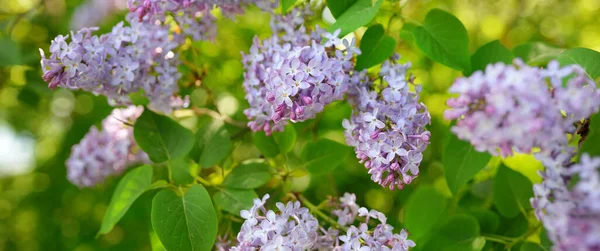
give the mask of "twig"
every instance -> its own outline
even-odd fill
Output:
[[[230,124],[238,127],[243,128],[247,127],[245,122],[239,121],[234,120],[227,116],[206,108],[204,108],[193,106],[192,109],[197,115],[207,115],[212,117],[216,119],[218,119]]]
[[[321,211],[318,207],[313,204],[301,194],[300,194],[296,196],[301,203],[305,206],[312,212],[326,221],[337,228],[342,230],[346,232],[348,230],[347,227],[342,226],[336,221],[331,218]]]

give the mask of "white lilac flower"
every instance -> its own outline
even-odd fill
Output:
[[[128,167],[133,164],[149,161],[147,156],[137,145],[133,137],[133,129],[131,125],[140,116],[143,109],[140,107],[131,106],[131,107],[120,109],[114,109],[111,114],[103,120],[101,130],[93,126],[80,142],[72,147],[71,154],[66,163],[67,169],[67,175],[70,182],[80,187],[90,187],[103,182],[107,177],[120,174]]]
[[[484,71],[476,71],[472,76],[457,79],[449,91],[458,95],[458,97],[449,99],[447,103],[450,108],[444,112],[446,119],[457,119],[457,124],[451,129],[459,138],[469,141],[480,151],[487,151],[494,155],[510,156],[513,151],[529,154],[534,147],[551,148],[556,145],[567,145],[567,135],[575,132],[574,124],[597,111],[600,104],[600,93],[593,80],[587,77],[583,69],[576,65],[560,67],[557,62],[551,62],[546,69],[527,66],[521,61],[517,59],[513,65],[506,65],[502,63],[489,64]]]
[[[374,81],[364,72],[354,74],[351,78],[348,94],[349,101],[354,108],[352,117],[343,121],[347,144],[355,148],[356,156],[368,169],[372,180],[385,187],[402,189],[406,185],[419,175],[419,165],[422,159],[422,153],[429,143],[430,132],[424,127],[430,123],[430,116],[425,105],[419,102],[420,86],[413,84],[413,78],[407,75],[407,71],[410,67],[410,63],[402,64],[397,64],[398,56],[392,61],[388,60],[383,64],[379,74],[384,81]],[[409,84],[414,85],[416,91],[411,91]]]

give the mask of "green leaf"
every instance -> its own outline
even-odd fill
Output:
[[[20,52],[18,44],[11,40],[7,38],[1,38],[0,41],[0,67],[10,66],[14,65],[18,65],[22,63],[22,61]]]
[[[471,57],[471,70],[464,75],[470,75],[474,72],[478,70],[485,70],[486,66],[493,63],[502,62],[506,64],[511,64],[513,59],[512,52],[509,50],[497,40],[495,40],[480,47]]]
[[[542,230],[540,233],[540,242],[541,246],[545,248],[547,250],[551,250],[551,249],[553,245],[551,240],[549,239],[547,231],[545,228],[542,228]]]
[[[468,47],[469,44],[467,31],[461,22],[456,17],[449,13],[439,9],[432,9],[426,16],[423,26],[415,27],[413,31],[417,46],[430,58],[440,63],[460,71],[470,71],[470,59]]]
[[[240,215],[240,210],[246,210],[250,209],[253,205],[253,199],[259,196],[252,190],[225,189],[224,189],[212,195],[216,206],[234,215]]]
[[[589,126],[589,131],[585,138],[579,152],[587,153],[591,156],[600,156],[600,144],[599,146],[600,138],[600,113],[595,113],[597,114],[592,115],[590,119]]]
[[[282,12],[285,13],[296,3],[296,0],[281,0],[281,2]]]
[[[191,183],[194,181],[194,177],[190,174],[190,167],[195,164],[190,160],[189,160],[182,158],[178,158],[180,159],[171,160],[169,164],[169,168],[171,169],[171,172],[173,180],[177,185],[186,185]]]
[[[409,198],[406,203],[404,219],[406,228],[410,230],[412,238],[416,240],[429,233],[435,227],[445,214],[448,201],[443,195],[430,186],[419,186],[412,194]]]
[[[148,109],[145,109],[141,116],[137,120],[134,127],[134,136],[137,143],[143,151],[147,153],[152,161],[156,163],[163,162],[171,159],[175,159],[186,155],[192,148],[195,142],[193,133],[168,117],[154,113]]]
[[[340,28],[341,30],[339,37],[343,37],[348,34],[354,31],[360,27],[367,24],[374,18],[380,7],[383,1],[384,0],[378,0],[374,5],[372,0],[356,0],[350,6],[345,9],[343,13],[336,17],[336,22],[330,27],[328,31],[332,33]]]
[[[531,242],[526,242],[522,244],[520,248],[520,251],[546,251],[540,244]]]
[[[531,209],[530,200],[533,196],[532,183],[527,177],[520,173],[511,169],[503,164],[499,168],[495,178],[494,179],[494,186],[493,201],[500,214],[508,218],[516,217],[521,211],[525,212],[526,210]]]
[[[274,137],[267,136],[264,132],[260,131],[261,132],[257,132],[252,135],[253,142],[254,144],[265,157],[272,158],[276,156],[280,153],[279,147],[275,141]]]
[[[455,251],[462,250],[466,251],[471,250],[480,250],[477,244],[480,231],[478,223],[474,217],[467,215],[454,215],[444,224],[434,236],[425,246],[424,250]]]
[[[450,133],[445,144],[443,155],[443,160],[445,175],[447,182],[451,192],[456,195],[460,188],[475,176],[480,170],[484,168],[491,158],[490,154],[486,152],[477,152],[470,143],[460,140],[452,133]]]
[[[119,182],[114,192],[103,219],[98,235],[109,233],[117,222],[123,217],[135,200],[147,190],[151,186],[152,180],[152,167],[148,165],[144,165],[128,172]]]
[[[557,57],[561,65],[577,64],[581,66],[585,69],[587,73],[592,79],[596,79],[600,77],[600,52],[585,48],[573,48],[565,51]]]
[[[203,138],[204,140],[202,152],[200,157],[199,164],[202,168],[208,168],[213,166],[217,164],[228,156],[232,150],[233,146],[228,132],[225,127],[218,123],[213,123],[209,127],[205,133]]]
[[[292,126],[291,124],[286,126],[284,131],[282,132],[274,132],[273,135],[275,139],[275,141],[279,146],[279,150],[283,153],[287,153],[293,150],[294,147],[296,142],[297,137],[297,133],[293,125]]]
[[[172,191],[165,189],[156,194],[152,202],[151,222],[153,227],[162,243],[167,250],[176,250],[180,251],[194,250],[211,250],[216,238],[218,225],[217,218],[210,196],[203,186],[196,184],[191,187],[181,198]],[[178,191],[183,192],[182,187]]]
[[[327,6],[330,10],[332,14],[336,19],[344,13],[344,11],[354,4],[357,0],[327,0]]]
[[[327,139],[319,139],[318,141],[307,143],[304,147],[301,154],[301,158],[305,163],[305,167],[311,174],[318,175],[327,173],[333,170],[338,166],[343,163],[351,151],[351,148],[343,144]]]
[[[256,162],[250,163],[242,164],[234,168],[231,173],[226,176],[222,184],[224,187],[240,189],[250,189],[257,188],[267,183],[271,179],[271,175],[269,170],[269,166],[263,162]]]
[[[376,24],[368,28],[363,36],[360,44],[361,54],[357,57],[356,68],[358,70],[366,69],[381,63],[393,55],[396,44],[396,40],[390,36],[385,34],[384,27],[380,24]]]
[[[145,106],[149,104],[149,100],[147,96],[145,95],[145,91],[142,89],[141,89],[137,92],[133,92],[129,94],[129,97],[132,102],[134,105],[138,105]]]
[[[469,210],[469,214],[475,217],[478,221],[480,226],[481,232],[488,233],[495,233],[495,232],[498,228],[500,224],[500,217],[495,213],[489,210],[482,208],[475,208],[471,210]]]
[[[565,49],[555,47],[539,42],[533,42],[520,45],[515,47],[512,51],[515,57],[516,58],[520,58],[526,63],[530,65],[542,66],[545,65],[552,60],[556,59]]]

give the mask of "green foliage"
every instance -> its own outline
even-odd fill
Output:
[[[250,189],[257,188],[267,183],[271,179],[271,175],[269,167],[266,163],[260,162],[251,162],[249,163],[242,164],[234,168],[232,172],[227,175],[224,180],[222,185],[229,188],[242,189]]]
[[[476,218],[479,223],[480,228],[481,232],[486,233],[495,233],[498,228],[500,224],[500,218],[497,214],[490,210],[482,208],[476,208],[469,211],[470,215]]]
[[[296,3],[296,0],[281,0],[281,4],[282,12],[285,13]]]
[[[598,147],[598,142],[600,142],[600,113],[595,113],[597,114],[592,115],[589,122],[589,131],[584,140],[581,146],[580,151],[582,153],[586,153],[592,156],[600,156],[600,147]]]
[[[469,143],[461,140],[452,133],[450,133],[447,138],[443,153],[443,160],[445,176],[451,192],[456,195],[461,187],[474,177],[480,170],[484,168],[491,158],[490,154],[486,152],[480,152],[474,149],[474,147]]]
[[[328,30],[333,33],[335,30],[341,29],[340,35],[338,36],[342,37],[354,31],[358,28],[369,23],[373,19],[377,13],[383,1],[384,0],[377,0],[374,5],[372,0],[356,0],[348,7],[338,16],[336,21]],[[341,7],[334,7],[337,9],[341,9]],[[348,1],[343,5],[346,6],[345,4],[351,2]],[[331,0],[327,1],[331,3]]]
[[[194,181],[194,177],[190,174],[190,170],[193,165],[196,165],[190,160],[182,158],[179,158],[174,160],[169,161],[169,166],[174,183],[178,185],[186,185],[191,183]]]
[[[152,202],[152,212],[151,217],[152,225],[160,240],[167,250],[196,251],[202,251],[211,249],[215,241],[217,233],[217,216],[210,197],[207,191],[203,186],[196,184],[191,187],[183,196],[179,196],[170,190],[163,190],[156,194]],[[179,188],[179,192],[183,194],[183,189]]]
[[[195,142],[193,133],[168,117],[154,113],[148,109],[145,109],[141,116],[137,120],[134,127],[134,136],[137,143],[149,156],[153,162],[158,163],[173,159],[176,159],[187,155],[192,148]]]
[[[351,148],[343,144],[327,139],[320,139],[316,141],[307,143],[302,150],[301,157],[307,170],[312,174],[317,175],[329,173],[345,161],[351,150]]]
[[[249,190],[233,189],[226,188],[215,193],[213,196],[214,201],[216,206],[234,215],[239,215],[241,210],[247,210],[253,206],[253,199],[259,197],[253,190]]]
[[[19,45],[12,40],[5,38],[0,38],[0,67],[16,65],[22,64],[22,60],[19,48]]]
[[[217,164],[228,156],[232,150],[233,146],[228,132],[226,128],[222,126],[218,123],[213,123],[207,129],[204,134],[203,139],[203,148],[202,152],[200,156],[199,165],[203,168],[208,168],[213,166]]]
[[[144,165],[128,172],[119,182],[113,194],[103,219],[101,227],[97,235],[109,233],[117,222],[123,217],[136,199],[150,187],[152,180],[152,167],[148,165]]]
[[[284,154],[292,151],[294,148],[297,138],[297,134],[296,130],[293,125],[288,125],[283,132],[274,132],[273,135],[275,141],[279,147],[279,151]]]
[[[328,0],[327,2],[327,6],[330,10],[332,14],[335,18],[337,18],[343,14],[346,9],[347,9],[354,4],[357,0]]]
[[[538,42],[533,42],[520,45],[515,47],[512,51],[515,57],[522,59],[526,63],[532,65],[538,65],[542,66],[546,65],[550,61],[555,59],[565,50],[560,48],[554,47],[544,43]]]
[[[261,152],[266,157],[271,157],[271,158],[276,156],[280,153],[280,149],[276,142],[275,141],[274,137],[270,136],[267,136],[264,132],[260,131],[262,132],[257,132],[252,135],[252,137],[254,144]]]
[[[358,56],[355,68],[358,70],[366,69],[381,63],[393,55],[396,44],[396,40],[392,37],[388,35],[385,35],[385,30],[381,24],[377,24],[368,28],[363,37],[360,44],[361,54]]]
[[[544,251],[547,250],[540,245],[541,244],[531,242],[526,242],[522,244],[520,248],[520,251]]]
[[[414,191],[409,199],[406,203],[405,214],[405,221],[404,223],[407,229],[410,229],[412,236],[415,240],[419,240],[422,237],[430,233],[444,218],[446,213],[448,201],[444,196],[435,190],[435,188],[428,186],[420,186]]]
[[[467,31],[461,22],[456,17],[449,13],[439,9],[433,9],[428,13],[422,26],[414,28],[413,33],[415,37],[416,44],[427,56],[436,61],[457,70],[470,72],[469,41]]]
[[[494,205],[503,216],[509,218],[517,216],[520,212],[524,212],[528,209],[531,209],[531,205],[529,199],[533,197],[532,182],[522,174],[513,170],[502,164],[499,168],[494,181],[494,190],[493,197]]]
[[[467,215],[454,215],[448,219],[448,220],[437,232],[432,239],[425,244],[424,250],[457,251],[480,250],[482,249],[485,242],[478,238],[480,231],[477,220],[471,216]]]
[[[561,65],[578,64],[584,68],[589,76],[593,79],[596,79],[600,77],[600,52],[585,48],[573,48],[565,51],[561,54],[557,58]]]
[[[512,52],[509,50],[497,40],[496,40],[484,45],[477,50],[471,57],[471,70],[465,75],[470,75],[474,72],[478,70],[485,70],[486,66],[493,63],[502,62],[506,64],[511,64],[513,59]]]

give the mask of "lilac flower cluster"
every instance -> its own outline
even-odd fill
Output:
[[[128,166],[136,163],[149,162],[148,155],[139,149],[133,137],[133,129],[130,125],[141,115],[143,108],[139,107],[131,106],[130,107],[121,109],[114,109],[109,117],[102,122],[102,129],[100,130],[94,126],[90,130],[80,142],[72,147],[72,152],[66,163],[68,176],[70,182],[80,187],[90,187],[102,182],[109,176],[121,174]]]
[[[369,170],[372,180],[385,187],[402,189],[405,184],[410,184],[412,180],[418,176],[422,153],[429,143],[430,132],[424,127],[430,123],[430,116],[425,105],[419,102],[420,85],[415,85],[413,77],[407,75],[407,70],[411,67],[410,63],[402,64],[396,63],[400,56],[395,56],[394,60],[384,62],[379,73],[383,81],[374,81],[364,72],[352,75],[351,86],[348,93],[349,102],[354,106],[354,112],[351,118],[343,121],[347,143],[355,148],[356,156]],[[414,85],[414,91],[410,90],[409,84]]]
[[[50,48],[51,56],[47,59],[41,49],[43,78],[48,83],[50,88],[62,87],[77,90],[83,90],[108,97],[112,105],[131,105],[129,94],[142,91],[150,101],[149,108],[167,113],[171,111],[170,103],[174,95],[178,90],[177,82],[181,76],[177,69],[178,61],[177,57],[173,50],[183,41],[181,36],[174,34],[170,38],[169,28],[167,24],[147,23],[139,22],[129,14],[127,18],[132,26],[126,26],[122,22],[113,27],[111,32],[100,36],[92,35],[96,28],[86,28],[66,36],[59,35],[52,42]]]
[[[249,53],[242,56],[245,69],[244,80],[243,84],[250,107],[244,111],[249,120],[248,126],[254,131],[264,130],[269,136],[272,131],[280,131],[289,121],[298,122],[313,118],[328,104],[336,100],[341,100],[348,89],[349,73],[353,68],[352,58],[360,53],[354,42],[342,41],[337,38],[339,31],[333,34],[327,33],[318,27],[313,31],[309,33],[302,24],[309,11],[305,10],[293,10],[289,15],[274,17],[270,25],[275,35],[261,42],[256,36]],[[337,50],[334,45],[343,44],[347,48],[343,50]]]
[[[546,165],[546,170],[541,174],[544,180],[541,184],[534,185],[534,191],[535,197],[530,200],[535,211],[536,217],[541,221],[554,245],[552,250],[563,251],[569,250],[576,251],[599,250],[600,246],[600,200],[600,157],[592,158],[586,154],[582,155],[578,164],[571,164],[570,160],[573,155],[573,151],[554,151],[550,153],[543,153],[536,155]]]
[[[126,2],[122,0],[88,0],[78,7],[73,14],[71,19],[70,26],[73,30],[77,30],[81,29],[85,27],[91,27],[99,25],[102,21],[114,13],[121,10],[125,10],[127,6]]]
[[[356,204],[356,198],[354,194],[346,193],[340,200],[332,214],[338,217],[339,226],[345,229],[336,229],[334,225],[327,230],[320,226],[317,220],[299,202],[277,203],[279,214],[267,209],[264,206],[269,197],[268,193],[263,199],[255,199],[253,208],[241,211],[241,215],[245,220],[237,238],[239,244],[230,250],[334,250],[340,251],[361,250],[384,250],[405,251],[415,246],[414,242],[408,239],[408,233],[403,229],[397,234],[392,233],[393,227],[387,224],[385,215],[375,210],[369,210]],[[368,224],[370,220],[380,221],[374,228],[370,228]],[[353,225],[357,218],[365,218],[357,226]],[[227,245],[227,241],[220,241],[223,245]],[[340,236],[339,231],[346,231]]]
[[[567,135],[575,131],[573,124],[597,111],[600,106],[600,90],[597,90],[594,81],[587,76],[582,68],[576,65],[560,67],[558,62],[552,62],[544,69],[527,66],[518,58],[512,66],[501,63],[487,65],[486,71],[477,71],[470,77],[457,79],[450,89],[450,93],[457,93],[458,97],[449,99],[447,103],[450,108],[444,114],[446,119],[458,119],[452,130],[459,138],[470,141],[478,151],[487,151],[494,155],[510,156],[513,150],[523,153],[529,153],[535,147],[546,149],[558,145],[566,145]]]

